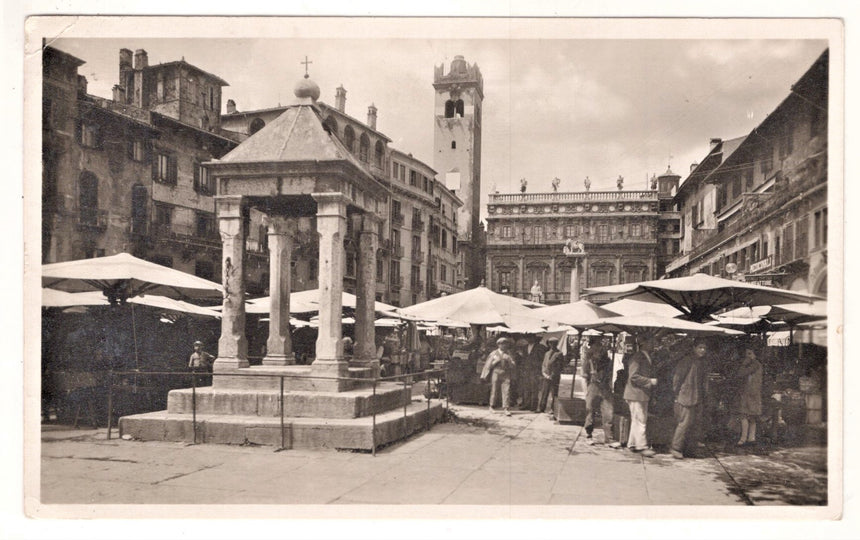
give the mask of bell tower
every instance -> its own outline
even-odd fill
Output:
[[[464,202],[457,215],[458,253],[464,275],[459,276],[458,286],[469,288],[479,285],[483,279],[484,267],[482,252],[484,240],[480,219],[481,185],[481,145],[483,81],[478,64],[468,64],[462,55],[456,55],[446,74],[443,63],[435,67],[434,73],[435,105],[434,151],[433,167],[439,173],[439,179]]]

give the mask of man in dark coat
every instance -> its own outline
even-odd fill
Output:
[[[675,395],[674,410],[676,425],[671,446],[671,454],[677,459],[683,459],[687,449],[691,447],[697,442],[701,419],[707,373],[705,358],[707,351],[707,343],[703,340],[695,340],[692,353],[679,361],[675,368],[673,376],[673,390]]]
[[[594,412],[596,407],[600,407],[605,443],[614,448],[620,448],[620,443],[613,442],[613,422],[614,408],[611,384],[613,373],[613,362],[607,349],[606,338],[592,338],[592,343],[585,355],[582,367],[583,377],[586,384],[586,415],[584,428],[586,432],[586,440],[587,444],[593,444]]]
[[[652,376],[652,364],[651,355],[655,342],[655,336],[651,334],[641,334],[637,337],[639,344],[639,350],[631,356],[628,371],[628,380],[624,392],[624,399],[628,403],[631,418],[630,427],[630,432],[627,445],[629,450],[640,451],[644,457],[652,457],[656,454],[648,445],[646,431],[647,427],[648,407],[652,390],[657,384],[657,379]]]

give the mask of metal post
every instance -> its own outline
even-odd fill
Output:
[[[193,439],[193,444],[197,444],[197,433],[196,410],[196,373],[192,371],[192,417]]]
[[[403,380],[404,390],[404,430],[406,430],[406,425],[408,412],[407,411],[408,406],[411,401],[411,395],[408,394],[407,385],[407,380],[404,376]],[[408,400],[406,397],[408,395]]]
[[[107,411],[108,415],[107,422],[107,439],[110,440],[112,432],[112,397],[113,377],[113,373],[111,369],[108,374],[108,400]]]
[[[285,449],[285,437],[284,414],[284,377],[282,374],[280,377],[280,394],[279,398],[280,418],[281,440],[281,450]]]
[[[428,371],[425,371],[426,382],[425,389],[426,387],[427,410],[427,431],[431,430],[430,408],[432,395],[430,385],[430,376]]]
[[[449,402],[450,386],[448,374],[447,362],[443,371],[445,378],[445,396],[446,406],[445,404],[446,412],[446,416],[449,412]]]
[[[376,399],[376,395],[377,377],[374,377],[373,382],[372,407],[372,430],[371,434],[372,444],[372,454],[375,458],[376,454]]]

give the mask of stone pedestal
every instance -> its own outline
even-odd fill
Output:
[[[245,291],[243,271],[244,251],[244,225],[242,213],[242,196],[217,196],[216,201],[216,211],[222,244],[222,283],[224,291],[222,314],[221,334],[218,345],[218,356],[213,365],[213,370],[218,371],[248,367],[247,350],[247,341],[245,335]]]
[[[319,237],[319,275],[318,279],[320,298],[318,338],[316,342],[316,358],[312,365],[312,376],[348,378],[348,362],[344,359],[342,337],[342,307],[343,279],[345,267],[345,251],[343,243],[347,228],[346,221],[348,198],[340,192],[333,193],[315,193],[311,196],[317,201],[317,230]],[[332,380],[328,382],[331,391],[338,391],[346,386],[346,380]]]
[[[353,366],[361,368],[368,368],[372,376],[378,376],[380,371],[379,360],[376,355],[375,328],[376,253],[378,246],[378,232],[377,228],[378,218],[370,214],[364,214],[361,221],[361,229],[359,233],[359,244],[355,320],[355,339]]]
[[[287,219],[283,217],[267,217],[265,221],[268,227],[270,266],[270,316],[266,355],[263,359],[263,365],[272,366],[280,366],[296,364],[292,348],[289,324],[290,310],[291,278],[291,248],[292,238],[289,233]]]
[[[580,262],[585,255],[581,253],[576,254],[567,254],[573,263],[571,269],[570,296],[570,303],[576,302],[580,300]]]

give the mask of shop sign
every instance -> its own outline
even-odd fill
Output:
[[[766,269],[770,267],[772,263],[772,255],[765,258],[750,265],[749,271],[753,273]]]

